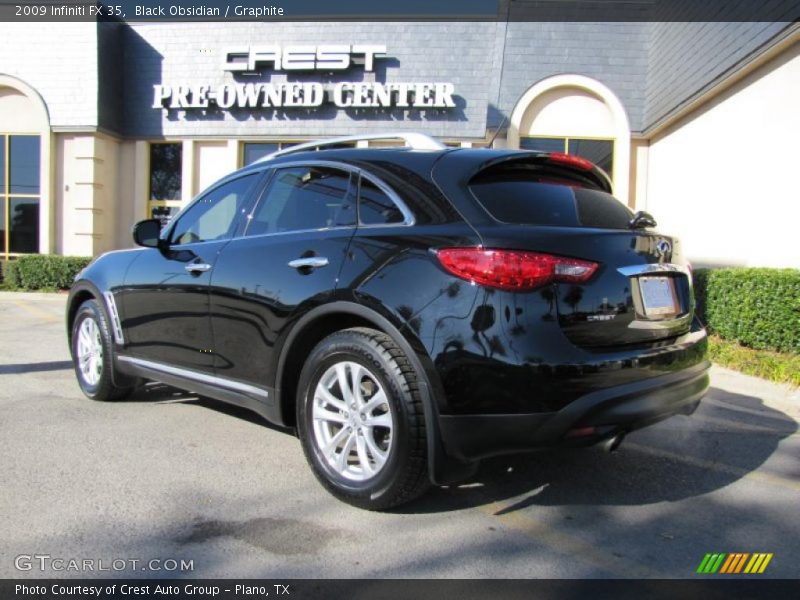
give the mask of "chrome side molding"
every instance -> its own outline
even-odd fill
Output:
[[[148,369],[218,387],[243,393],[252,396],[261,398],[265,400],[269,398],[269,392],[261,388],[229,379],[189,370],[139,358],[126,356],[118,356],[117,360],[130,363]]]

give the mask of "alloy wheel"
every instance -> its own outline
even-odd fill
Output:
[[[365,481],[376,476],[386,464],[393,443],[394,417],[385,391],[375,375],[367,368],[358,363],[350,361],[340,361],[325,370],[314,391],[312,414],[314,438],[318,450],[330,469],[342,477],[352,481]]]
[[[86,383],[91,386],[95,386],[100,380],[102,374],[103,364],[103,345],[100,330],[97,324],[93,318],[87,318],[82,321],[79,329],[77,343],[77,353],[79,368],[83,378]]]

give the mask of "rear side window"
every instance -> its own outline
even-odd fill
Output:
[[[325,167],[294,167],[276,170],[267,191],[263,195],[251,216],[246,236],[328,228],[355,224],[355,208],[351,191],[351,178],[348,172]]]
[[[487,212],[495,219],[503,223],[556,226],[619,229],[626,229],[633,215],[629,209],[613,196],[604,192],[573,185],[566,180],[555,182],[544,174],[538,175],[533,171],[521,170],[478,176],[469,185],[470,190]]]
[[[405,220],[402,212],[388,194],[368,179],[365,177],[361,177],[359,191],[359,223],[366,225],[376,225],[401,223]]]

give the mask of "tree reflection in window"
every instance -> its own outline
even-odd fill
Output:
[[[150,200],[180,200],[182,195],[182,143],[158,143],[150,145]]]

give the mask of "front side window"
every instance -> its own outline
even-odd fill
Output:
[[[150,186],[148,208],[149,217],[161,219],[162,227],[166,225],[171,217],[177,214],[181,206],[182,194],[182,168],[183,162],[182,143],[151,143],[150,148]]]
[[[351,178],[348,172],[333,168],[311,166],[276,169],[269,187],[252,214],[246,235],[255,235],[330,228],[355,224],[355,207],[352,199]]]
[[[243,208],[244,202],[251,187],[257,180],[260,174],[254,173],[223,184],[210,191],[196,201],[180,218],[173,229],[170,238],[172,244],[178,245],[227,239],[232,235],[236,222],[236,218]]]
[[[0,134],[0,206],[0,254],[7,256],[11,254],[36,253],[39,248],[39,209],[41,193],[40,186],[40,135],[26,135]]]

